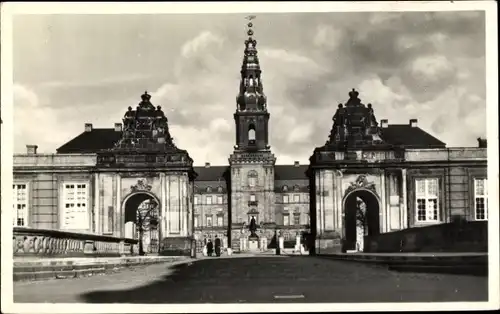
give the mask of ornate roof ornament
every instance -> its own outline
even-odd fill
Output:
[[[177,149],[169,132],[168,120],[160,106],[154,106],[151,102],[151,95],[146,91],[141,97],[141,102],[137,105],[135,111],[130,105],[124,116],[123,121],[123,128],[122,137],[115,146],[116,149],[132,149],[136,148],[140,149],[167,150]]]
[[[353,88],[348,94],[349,98],[345,104],[339,104],[333,119],[333,125],[326,146],[334,146],[336,149],[369,147],[374,146],[379,146],[384,144],[382,133],[374,114],[373,108],[371,104],[366,105],[362,103],[359,97],[359,92]]]

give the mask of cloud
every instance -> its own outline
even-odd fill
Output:
[[[41,105],[37,94],[28,87],[16,83],[13,88],[14,100],[15,105],[14,110],[14,150],[17,152],[24,152],[26,145],[39,145],[39,152],[51,152],[46,149],[51,149],[67,140],[67,136],[71,134],[69,130],[60,129],[56,129],[61,123],[55,110]]]
[[[178,146],[189,151],[196,163],[226,164],[235,142],[234,112],[239,83],[239,75],[246,36],[239,20],[243,15],[208,15],[143,15],[106,17],[76,16],[16,17],[14,28],[14,59],[16,143],[16,151],[25,151],[24,145],[35,143],[44,151],[53,151],[68,140],[82,132],[84,123],[91,122],[96,127],[110,127],[122,117],[128,106],[136,107],[144,90],[151,91],[153,105],[161,105],[169,120],[171,132]],[[269,123],[271,147],[280,164],[296,160],[306,163],[314,148],[325,143],[332,125],[332,118],[338,103],[345,103],[352,88],[357,88],[364,103],[373,103],[377,119],[387,118],[392,123],[407,123],[409,118],[418,118],[420,127],[452,146],[476,145],[476,137],[485,135],[486,100],[484,14],[476,12],[428,12],[263,14],[255,24],[258,53],[271,118]]]
[[[208,31],[203,31],[197,36],[191,40],[183,44],[181,48],[181,53],[182,57],[186,58],[190,58],[194,56],[204,52],[209,46],[214,44],[221,45],[223,44],[223,38],[220,37]]]

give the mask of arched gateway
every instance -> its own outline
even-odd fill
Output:
[[[122,205],[125,218],[125,237],[130,238],[136,238],[143,242],[139,249],[140,253],[159,253],[159,244],[161,237],[160,231],[162,227],[159,225],[160,217],[160,203],[158,199],[154,194],[144,191],[132,193],[125,198]]]
[[[343,203],[344,213],[344,238],[343,251],[362,251],[364,243],[363,241],[365,235],[374,235],[380,233],[380,220],[379,216],[380,212],[380,203],[377,195],[371,190],[363,188],[359,188],[349,192],[345,195]]]
[[[142,238],[139,247],[140,253],[159,253],[163,255],[191,255],[191,238],[193,234],[192,220],[193,221],[191,197],[193,188],[193,182],[196,175],[193,168],[193,161],[186,150],[178,148],[173,141],[168,125],[168,120],[160,106],[155,106],[150,102],[151,96],[145,92],[135,110],[130,106],[123,117],[123,129],[119,123],[115,128],[120,137],[111,149],[98,150],[96,168],[98,185],[96,191],[103,216],[98,216],[99,222],[105,222],[103,229],[127,238]],[[109,230],[115,224],[107,222],[107,218],[113,215],[115,206],[121,210],[114,221],[120,221],[119,231]]]

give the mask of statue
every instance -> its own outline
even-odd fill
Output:
[[[164,128],[167,126],[168,120],[161,109],[161,106],[157,106],[155,114],[155,127],[158,128]]]
[[[334,128],[339,127],[337,126],[343,127],[345,123],[345,112],[342,104],[340,104],[339,103],[338,108],[334,116],[333,117],[334,124],[333,125]]]
[[[129,130],[133,125],[135,117],[135,113],[132,111],[132,107],[129,106],[128,109],[129,110],[125,113],[123,121],[125,130]]]
[[[378,124],[375,117],[373,107],[372,109],[372,104],[369,103],[367,106],[368,108],[368,117],[367,122],[369,127],[374,127],[378,126]]]
[[[255,218],[256,217],[252,216],[249,226],[249,231],[250,229],[251,235],[249,236],[256,237],[255,231],[257,230],[257,226],[256,223]]]

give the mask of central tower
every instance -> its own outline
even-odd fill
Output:
[[[261,246],[270,241],[274,234],[275,219],[274,202],[274,167],[276,159],[270,150],[269,139],[269,130],[268,126],[270,115],[267,109],[267,100],[263,90],[263,84],[261,76],[261,70],[257,53],[257,41],[253,38],[254,32],[251,20],[255,17],[249,17],[247,33],[248,37],[245,41],[245,47],[242,65],[239,92],[236,98],[236,110],[234,117],[236,128],[236,141],[233,154],[228,158],[231,170],[231,208],[230,212],[231,230],[230,234],[233,249],[245,251],[255,249],[248,244],[249,229],[251,222],[257,229],[256,234],[260,237],[259,245]]]

